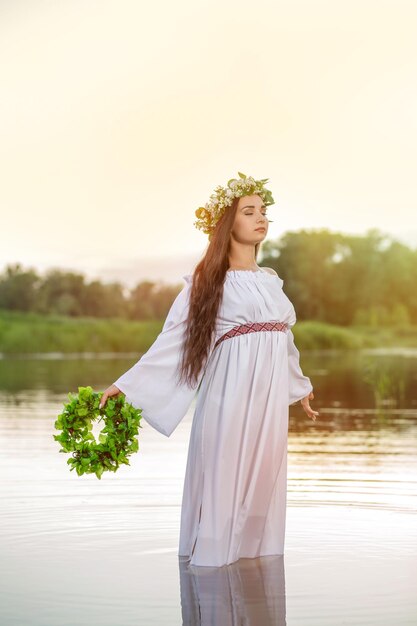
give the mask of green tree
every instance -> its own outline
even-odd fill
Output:
[[[27,312],[33,310],[37,296],[37,290],[40,280],[40,278],[34,269],[23,270],[20,263],[8,265],[0,276],[0,308]]]

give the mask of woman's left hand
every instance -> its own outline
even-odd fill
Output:
[[[314,394],[312,390],[309,395],[302,399],[301,398],[301,403],[306,414],[314,421],[316,420],[316,416],[318,416],[319,412],[313,410],[310,406],[309,401],[310,399],[314,399]]]

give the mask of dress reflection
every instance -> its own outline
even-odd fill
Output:
[[[271,555],[254,558],[242,558],[235,562],[221,567],[206,567],[191,565],[189,558],[179,555],[180,588],[183,626],[206,626],[210,625],[227,626],[284,626],[286,622],[285,580],[284,555]]]

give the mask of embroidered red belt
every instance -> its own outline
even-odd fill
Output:
[[[258,322],[248,323],[240,325],[234,327],[228,331],[217,340],[214,346],[213,351],[219,343],[226,339],[252,332],[265,331],[286,331],[288,327],[288,324],[281,322],[274,321],[270,322]]]

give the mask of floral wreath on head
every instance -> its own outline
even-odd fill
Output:
[[[220,185],[216,187],[209,200],[204,207],[199,207],[195,212],[197,219],[194,223],[194,227],[201,230],[211,238],[217,223],[225,211],[227,207],[231,206],[234,199],[243,196],[256,194],[260,196],[265,204],[267,206],[275,203],[271,191],[265,188],[268,178],[257,180],[238,171],[239,179],[230,179],[225,187]]]

